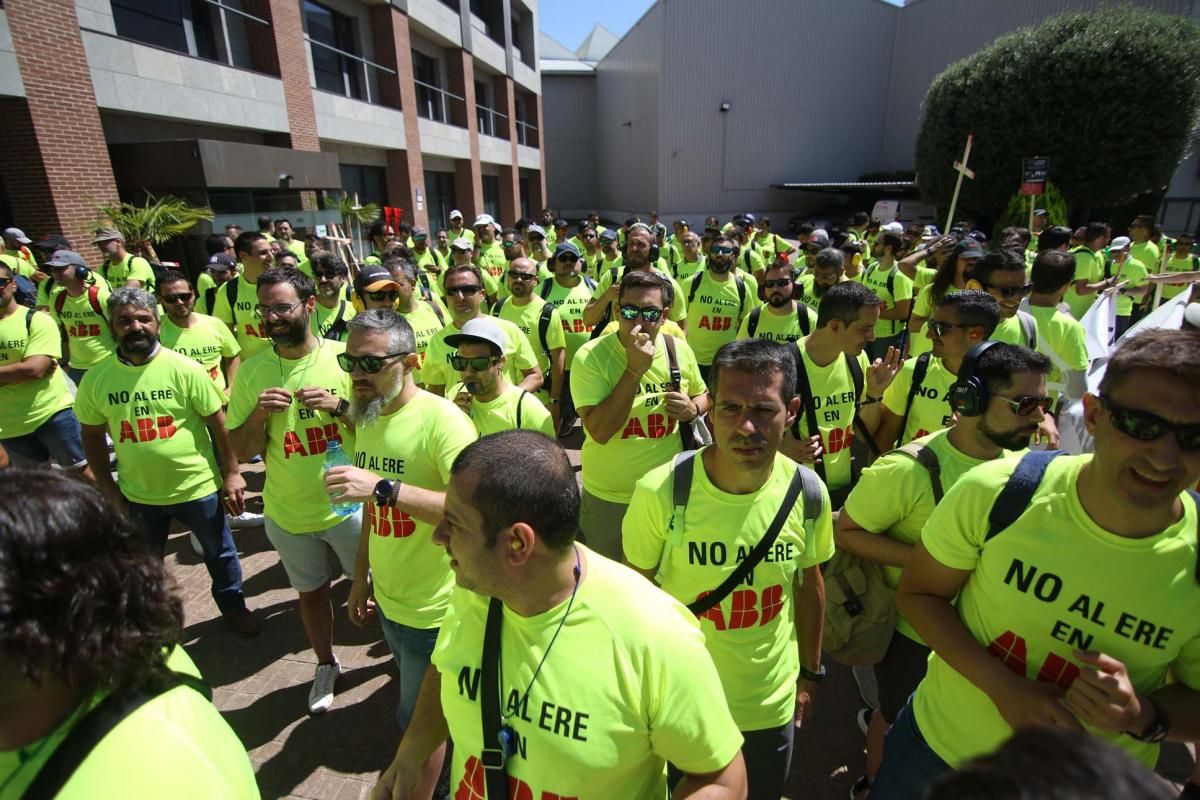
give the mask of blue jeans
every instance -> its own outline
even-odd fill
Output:
[[[902,709],[886,734],[883,763],[870,788],[871,800],[919,800],[924,797],[928,789],[939,777],[953,769],[927,744],[921,733],[916,721],[911,698],[909,703]]]
[[[166,541],[172,519],[178,520],[196,534],[204,553],[205,563],[212,580],[212,596],[222,614],[240,611],[246,607],[242,586],[242,572],[237,552],[218,493],[214,493],[193,501],[158,506],[128,502],[130,518],[141,528],[149,551],[161,558],[164,554]]]
[[[401,731],[405,731],[411,721],[421,683],[430,664],[430,660],[438,634],[439,628],[419,629],[394,622],[379,613],[385,639],[400,671],[400,700],[397,710],[397,718]]]
[[[0,440],[9,452],[38,463],[49,461],[64,469],[81,469],[87,464],[82,447],[80,426],[72,408],[65,408],[52,415],[33,431],[24,435]]]
[[[88,369],[77,369],[73,367],[68,367],[66,370],[69,377],[77,389]]]

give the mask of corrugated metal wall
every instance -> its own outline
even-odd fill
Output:
[[[977,51],[1005,33],[1034,24],[1064,11],[1093,9],[1102,5],[1104,0],[910,0],[899,16],[894,50],[891,60],[884,142],[878,169],[910,169],[921,118],[921,104],[932,80],[948,65]],[[1134,4],[1182,15],[1191,15],[1192,0],[1129,0]]]
[[[559,210],[587,208],[597,200],[596,76],[591,73],[576,73],[560,75],[542,73],[543,109],[547,116],[544,145],[547,182],[548,205]]]

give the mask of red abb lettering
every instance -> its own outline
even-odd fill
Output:
[[[751,588],[735,590],[730,596],[731,607],[727,620],[719,604],[715,605],[698,615],[698,619],[708,619],[718,631],[741,629],[765,626],[780,615],[783,607],[783,585],[771,585],[763,588],[761,596]],[[705,591],[697,595],[696,602],[700,601],[711,592]]]
[[[706,329],[714,331],[724,331],[731,330],[733,321],[732,317],[717,316],[709,317],[706,315],[702,315],[698,326],[702,329]]]
[[[326,452],[328,441],[334,440],[341,441],[341,436],[336,423],[331,423],[325,425],[306,429],[305,434],[310,456]]]
[[[757,599],[757,593],[752,589],[743,589],[732,592],[732,603],[728,623],[729,629],[742,629],[754,626],[758,622]]]
[[[244,324],[244,332],[246,336],[261,338],[266,339],[268,335],[265,328],[261,323],[256,326],[253,324],[248,322]]]
[[[836,453],[851,446],[853,439],[852,425],[842,429],[834,429],[829,432],[828,437],[828,441],[825,445],[825,449],[827,453],[832,454]]]
[[[283,447],[285,460],[289,458],[293,455],[307,456],[308,452],[304,448],[299,438],[294,431],[289,431],[284,433],[283,442]]]
[[[377,507],[373,501],[368,503],[370,514],[370,530],[373,534],[384,537],[406,538],[415,532],[415,522],[406,512],[394,507]]]
[[[637,417],[631,417],[622,433],[622,439],[627,439],[633,437],[645,438],[646,435],[640,421]]]
[[[134,433],[133,428],[129,422],[122,420],[120,423],[120,431],[118,443],[123,443],[127,441],[137,441],[137,438]]]
[[[464,774],[454,795],[454,800],[481,800],[485,797],[486,785],[484,767],[477,757],[471,755],[464,766]]]
[[[1025,639],[1011,631],[1007,631],[990,642],[988,649],[991,654],[999,659],[1013,672],[1023,677],[1027,677],[1027,647]],[[1056,684],[1064,689],[1068,689],[1080,673],[1080,668],[1055,653],[1048,653],[1036,677],[1037,681]]]
[[[761,597],[761,601],[762,608],[760,625],[765,625],[777,617],[783,609],[783,585],[771,585],[763,588]]]

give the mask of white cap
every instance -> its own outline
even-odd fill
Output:
[[[1120,236],[1113,239],[1109,246],[1109,250],[1124,250],[1129,249],[1132,240],[1128,237]]]
[[[464,237],[458,237],[452,241],[451,246],[453,248],[466,251],[470,251],[474,249],[474,246],[470,240]]]
[[[464,340],[481,340],[493,344],[503,353],[507,345],[507,340],[503,331],[493,318],[485,315],[470,320],[463,325],[460,333],[446,336],[445,340],[446,344],[452,347],[458,347]]]
[[[478,227],[484,225],[494,225],[495,221],[491,215],[487,214],[481,214],[476,217],[472,227]]]
[[[449,215],[449,219],[453,220],[454,219],[463,219],[463,216],[460,210],[455,209],[451,211]]]
[[[1192,302],[1185,307],[1184,318],[1189,325],[1194,328],[1200,330],[1200,302]]]
[[[900,222],[895,221],[882,225],[880,229],[883,232],[887,232],[899,234],[903,234],[904,230],[904,226]]]

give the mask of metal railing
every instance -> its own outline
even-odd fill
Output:
[[[534,147],[538,146],[537,132],[539,131],[537,127],[523,120],[517,120],[516,124],[517,132],[517,140],[519,145]]]
[[[367,69],[373,69],[391,75],[396,75],[396,70],[378,64],[356,55],[311,38],[306,33],[304,38],[312,45],[334,53],[355,63],[361,71],[363,98],[369,104],[377,101],[372,98],[370,74]],[[344,96],[354,97],[350,90],[347,66],[343,64],[343,72]]]
[[[508,139],[507,127],[508,116],[481,104],[476,104],[478,122],[477,127],[480,134]]]
[[[418,115],[429,120],[449,124],[454,124],[450,111],[450,101],[455,100],[463,103],[465,108],[465,98],[428,83],[414,79],[414,83],[417,87]]]

